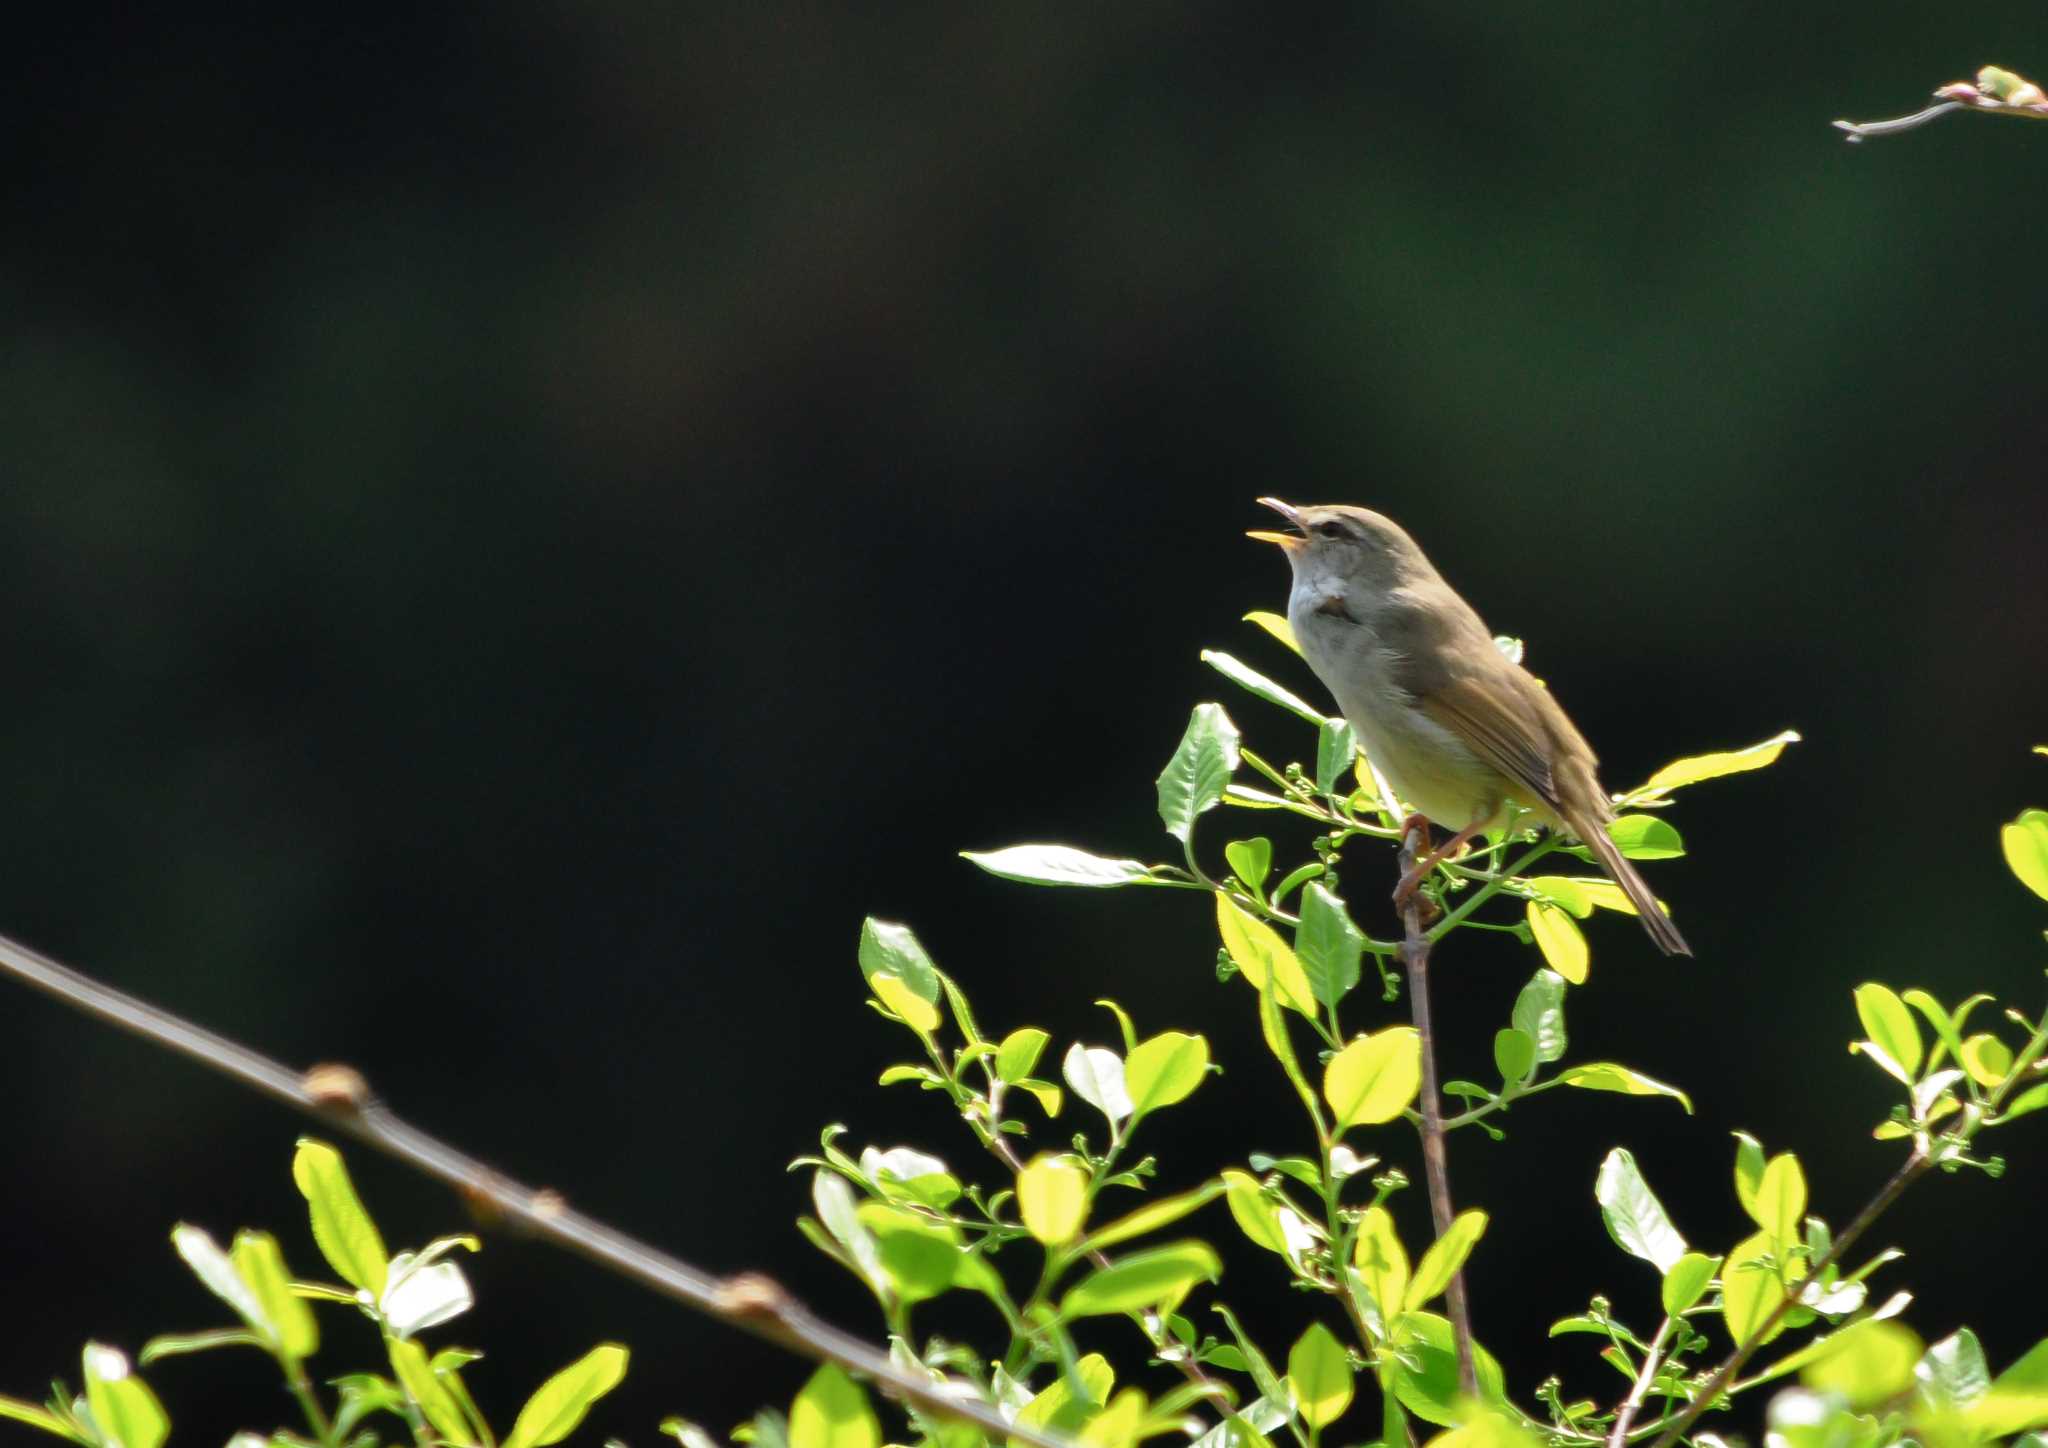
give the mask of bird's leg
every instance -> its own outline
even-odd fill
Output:
[[[1416,862],[1412,868],[1402,876],[1393,893],[1393,900],[1397,909],[1405,909],[1410,898],[1438,864],[1460,852],[1486,825],[1488,818],[1481,818],[1460,831],[1444,844],[1430,851]],[[1419,826],[1424,841],[1428,839],[1428,823],[1419,816],[1414,816],[1404,823],[1403,831],[1404,837]]]

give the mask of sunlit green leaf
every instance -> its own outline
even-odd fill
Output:
[[[1319,725],[1315,778],[1318,792],[1328,795],[1339,795],[1345,792],[1357,755],[1356,736],[1350,724],[1341,718],[1325,718]]]
[[[1854,1324],[1829,1338],[1824,1352],[1802,1369],[1801,1379],[1810,1389],[1840,1394],[1853,1409],[1869,1407],[1895,1397],[1913,1385],[1915,1365],[1923,1350],[1918,1337],[1896,1322],[1870,1320]]]
[[[1030,1075],[1050,1037],[1046,1031],[1033,1027],[1023,1027],[1009,1033],[1000,1043],[995,1060],[996,1075],[1003,1081],[1014,1083]]]
[[[389,1262],[382,1239],[355,1192],[340,1155],[331,1146],[310,1138],[300,1139],[293,1165],[294,1182],[309,1204],[311,1227],[316,1244],[334,1271],[352,1285],[380,1298],[385,1285]]]
[[[1540,968],[1518,994],[1511,1017],[1513,1027],[1527,1034],[1534,1043],[1537,1063],[1550,1063],[1561,1059],[1567,1047],[1563,1005],[1566,983],[1556,972]]]
[[[1626,1251],[1655,1265],[1661,1273],[1668,1273],[1687,1253],[1687,1244],[1670,1221],[1659,1200],[1646,1183],[1630,1152],[1623,1148],[1613,1148],[1602,1163],[1596,1182],[1596,1197],[1611,1237]]]
[[[1079,1232],[1087,1212],[1089,1173],[1081,1162],[1067,1155],[1040,1155],[1018,1173],[1016,1189],[1019,1212],[1026,1229],[1041,1243],[1058,1246],[1072,1239]]]
[[[424,1348],[412,1340],[393,1337],[386,1341],[387,1353],[397,1379],[437,1433],[450,1444],[475,1445],[478,1440],[465,1418],[459,1401],[433,1370]],[[514,1448],[509,1439],[504,1448]]]
[[[1692,1107],[1688,1094],[1678,1088],[1614,1063],[1590,1063],[1566,1068],[1557,1078],[1563,1084],[1579,1088],[1642,1096],[1661,1096],[1676,1100],[1690,1115]]]
[[[1134,1046],[1124,1064],[1126,1084],[1134,1113],[1141,1115],[1182,1101],[1203,1082],[1209,1063],[1209,1047],[1205,1037],[1168,1030]]]
[[[1766,1234],[1777,1244],[1791,1244],[1798,1240],[1799,1224],[1806,1211],[1807,1190],[1802,1168],[1794,1154],[1787,1152],[1772,1158],[1766,1168],[1758,1189],[1756,1208],[1757,1217]]]
[[[1187,1241],[1135,1253],[1094,1272],[1067,1293],[1060,1304],[1061,1316],[1067,1318],[1151,1309],[1170,1312],[1197,1282],[1215,1280],[1221,1273],[1221,1263],[1213,1250],[1200,1241]]]
[[[1193,1212],[1226,1191],[1226,1182],[1220,1179],[1207,1182],[1189,1191],[1153,1201],[1091,1232],[1076,1250],[1099,1250],[1156,1230]]]
[[[1313,724],[1320,724],[1323,716],[1291,692],[1229,654],[1204,648],[1199,657],[1225,677],[1259,698],[1291,712]]]
[[[1240,763],[1238,731],[1219,704],[1205,703],[1195,707],[1182,740],[1157,781],[1158,812],[1169,834],[1185,842],[1191,837],[1196,817],[1221,801],[1224,788]]]
[[[874,1239],[878,1260],[890,1284],[906,1302],[917,1302],[944,1292],[954,1284],[964,1252],[948,1228],[926,1220],[905,1208],[873,1200],[858,1204],[855,1217]]]
[[[274,1329],[278,1345],[289,1357],[304,1358],[316,1351],[319,1339],[316,1321],[306,1302],[291,1291],[291,1278],[275,1238],[266,1233],[245,1230],[237,1234],[229,1254],[239,1276],[260,1303],[264,1317]]]
[[[0,1395],[0,1420],[14,1420],[42,1430],[53,1435],[76,1441],[63,1421],[47,1410],[28,1402]]]
[[[1342,901],[1321,884],[1312,881],[1303,888],[1295,940],[1296,955],[1316,1000],[1333,1005],[1355,987],[1360,977],[1360,962],[1366,937],[1350,919]]]
[[[880,1427],[864,1390],[834,1363],[823,1364],[807,1381],[791,1405],[788,1420],[788,1448],[877,1448],[881,1441]]]
[[[279,1341],[279,1333],[254,1290],[241,1276],[227,1253],[201,1228],[181,1223],[171,1233],[174,1248],[205,1286],[230,1307],[253,1332],[270,1344]]]
[[[878,971],[868,976],[868,983],[876,998],[894,1015],[916,1030],[928,1034],[938,1028],[942,1019],[937,1007],[896,976],[887,972]]]
[[[2014,1054],[2009,1045],[1991,1033],[1976,1033],[1961,1042],[1960,1061],[1972,1079],[1985,1088],[1994,1088],[2003,1083],[2014,1063]]]
[[[2004,1121],[2028,1114],[2048,1106],[2048,1083],[2029,1088],[2010,1100],[2000,1114],[1999,1120]]]
[[[108,1448],[160,1448],[169,1431],[170,1422],[159,1400],[143,1380],[132,1372],[126,1356],[114,1348],[88,1341],[83,1351],[83,1376],[92,1419],[107,1440]]]
[[[1539,876],[1526,879],[1525,883],[1551,905],[1581,919],[1589,917],[1594,907],[1591,897],[1583,888],[1582,882],[1572,877],[1556,876]]]
[[[1747,1345],[1787,1295],[1775,1271],[1767,1265],[1773,1255],[1773,1242],[1765,1231],[1744,1239],[1728,1254],[1722,1269],[1722,1311],[1731,1342]],[[1777,1336],[1786,1324],[1781,1316],[1766,1341]]]
[[[1220,893],[1214,897],[1219,935],[1225,949],[1253,989],[1263,989],[1270,974],[1275,1002],[1312,1018],[1318,1013],[1313,987],[1293,949],[1272,927],[1250,915]]]
[[[1441,1237],[1430,1246],[1415,1269],[1407,1293],[1405,1306],[1410,1310],[1422,1307],[1448,1288],[1486,1229],[1488,1218],[1485,1212],[1474,1209],[1460,1213]]]
[[[1329,1061],[1322,1089],[1339,1129],[1354,1125],[1382,1123],[1396,1118],[1415,1100],[1421,1083],[1420,1041],[1414,1027],[1396,1026],[1354,1040]]]
[[[1721,1262],[1721,1258],[1688,1251],[1665,1269],[1661,1290],[1661,1301],[1667,1315],[1675,1317],[1696,1304],[1704,1294]]]
[[[1732,1132],[1737,1142],[1737,1150],[1734,1168],[1734,1185],[1738,1201],[1745,1213],[1760,1226],[1766,1225],[1758,1213],[1757,1198],[1766,1166],[1765,1154],[1759,1141],[1745,1132]]]
[[[1927,1348],[1914,1370],[1915,1378],[1936,1408],[1942,1410],[1966,1410],[1983,1397],[1990,1388],[1991,1377],[1985,1356],[1976,1335],[1969,1328],[1963,1328]]]
[[[1526,917],[1536,943],[1550,969],[1573,984],[1583,984],[1587,978],[1589,950],[1583,935],[1569,914],[1555,906],[1532,900],[1526,903]]]
[[[1088,888],[1110,888],[1152,881],[1148,867],[1136,860],[1100,857],[1075,848],[1052,844],[1025,844],[984,852],[963,851],[961,856],[990,874],[1017,882]]]
[[[2038,1343],[1994,1379],[1988,1392],[1962,1414],[1966,1425],[1988,1436],[2000,1436],[2048,1425],[2048,1339]]]
[[[1291,651],[1299,655],[1300,649],[1288,620],[1284,616],[1266,611],[1254,611],[1243,615],[1244,620],[1256,624]]]
[[[1288,1354],[1288,1377],[1293,1385],[1300,1415],[1311,1427],[1319,1429],[1337,1420],[1349,1407],[1354,1394],[1353,1373],[1344,1347],[1322,1323],[1314,1322],[1296,1342]]]
[[[1363,1214],[1354,1246],[1353,1261],[1367,1290],[1380,1310],[1382,1320],[1390,1327],[1403,1310],[1407,1301],[1411,1271],[1409,1259],[1396,1231],[1391,1215],[1383,1206],[1374,1205]]]
[[[1631,859],[1658,859],[1682,856],[1685,852],[1683,841],[1677,830],[1667,821],[1653,815],[1630,814],[1619,817],[1610,823],[1607,831],[1624,856]]]
[[[2001,829],[2001,847],[2007,864],[2017,878],[2038,896],[2048,900],[2048,810],[2028,809]]]
[[[927,1003],[936,1004],[942,992],[937,972],[930,958],[910,927],[869,917],[863,922],[858,951],[859,968],[872,987],[877,974],[886,974],[902,984],[909,992]]]
[[[1255,893],[1261,891],[1271,871],[1273,846],[1270,839],[1260,836],[1249,839],[1231,841],[1224,847],[1225,858],[1238,878]]]
[[[592,1405],[621,1381],[628,1365],[628,1349],[617,1344],[602,1344],[543,1382],[522,1408],[502,1448],[543,1448],[563,1440],[581,1424]],[[791,1423],[791,1448],[829,1448],[822,1439],[799,1445],[794,1412]],[[873,1439],[859,1448],[873,1448]],[[838,1371],[827,1366],[820,1374]]]
[[[1854,997],[1858,1017],[1869,1039],[1902,1067],[1909,1080],[1917,1075],[1924,1058],[1922,1042],[1912,1013],[1898,995],[1880,983],[1867,982],[1855,988]]]
[[[1394,1374],[1395,1390],[1400,1403],[1414,1416],[1439,1426],[1453,1426],[1469,1411],[1462,1401],[1454,1337],[1448,1320],[1429,1312],[1410,1312],[1400,1317],[1393,1348],[1404,1361]],[[1475,1342],[1472,1354],[1481,1400],[1496,1402],[1503,1398],[1503,1376],[1497,1359]]]
[[[1286,1255],[1287,1243],[1278,1221],[1278,1205],[1265,1196],[1255,1178],[1241,1171],[1230,1169],[1221,1174],[1226,1187],[1226,1203],[1233,1217],[1250,1242],[1267,1250]]]
[[[1085,1046],[1077,1042],[1070,1047],[1063,1062],[1063,1076],[1076,1095],[1105,1114],[1113,1124],[1132,1115],[1133,1104],[1128,1093],[1124,1062],[1116,1053],[1105,1048]]]
[[[1726,775],[1765,767],[1776,761],[1786,744],[1800,741],[1801,737],[1796,731],[1787,730],[1757,744],[1733,751],[1719,752],[1677,760],[1657,770],[1641,789],[1634,792],[1637,798],[1657,797],[1683,786]]]

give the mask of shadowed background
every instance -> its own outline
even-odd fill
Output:
[[[1300,756],[1313,741],[1197,661],[1225,647],[1318,699],[1313,679],[1238,617],[1284,599],[1283,561],[1244,539],[1258,493],[1373,504],[1400,519],[1572,709],[1620,788],[1671,757],[1803,729],[1779,768],[1689,791],[1674,816],[1693,854],[1648,868],[1700,955],[1666,963],[1621,919],[1593,921],[1593,982],[1568,1002],[1576,1058],[1617,1058],[1691,1089],[1699,1106],[1555,1094],[1453,1144],[1458,1199],[1497,1213],[1474,1264],[1474,1316],[1523,1395],[1546,1373],[1611,1402],[1620,1379],[1546,1325],[1601,1289],[1638,1320],[1652,1312],[1653,1274],[1608,1245],[1590,1194],[1600,1156],[1625,1141],[1695,1243],[1719,1251],[1742,1232],[1727,1180],[1735,1127],[1807,1159],[1816,1209],[1842,1224],[1901,1155],[1867,1137],[1893,1096],[1844,1046],[1860,979],[2038,1004],[2042,909],[1997,863],[1996,825],[2048,794],[2043,535],[2040,245],[2048,132],[1971,117],[1852,149],[1825,123],[1901,113],[1985,61],[2048,70],[2035,7],[1410,8],[733,9],[522,1],[486,8],[45,9],[16,39],[0,101],[13,162],[0,253],[0,651],[12,684],[0,722],[0,929],[294,1063],[345,1058],[418,1122],[712,1269],[769,1269],[841,1323],[880,1334],[864,1295],[791,1230],[807,1190],[782,1167],[836,1120],[856,1144],[918,1144],[993,1180],[936,1099],[872,1083],[909,1040],[865,1009],[852,954],[862,914],[909,920],[994,1027],[1110,1041],[1109,993],[1150,1030],[1204,1030],[1228,1073],[1146,1131],[1168,1187],[1248,1153],[1304,1145],[1240,984],[1215,984],[1213,926],[1199,896],[1044,892],[981,877],[954,852],[1034,839],[1166,859],[1150,785],[1197,700],[1222,699],[1263,754]],[[286,1113],[10,986],[1,988],[0,1391],[34,1398],[89,1334],[124,1346],[223,1317],[168,1249],[172,1222],[270,1226],[311,1273]],[[643,1444],[673,1410],[723,1428],[798,1385],[805,1367],[533,1245],[494,1240],[470,1266],[480,1308],[435,1338],[486,1347],[471,1382],[502,1424],[537,1378],[605,1336],[633,1345],[635,1368],[592,1425]],[[1929,1339],[1970,1321],[2002,1364],[2038,1337],[2042,1255],[2025,1223],[2048,1184],[2048,1130],[2029,1122],[1987,1143],[2016,1159],[2005,1180],[1934,1178],[1881,1229]],[[1440,961],[1449,1074],[1482,1075],[1530,953],[1464,936]],[[187,1442],[287,1416],[272,1373],[252,1356],[167,1363],[151,1372]],[[355,1175],[395,1246],[467,1225],[459,1203],[356,1150]],[[1305,1306],[1246,1250],[1222,1285],[1282,1352]],[[1384,931],[1392,864],[1360,848],[1345,879],[1364,924]],[[330,1318],[325,1371],[367,1365],[369,1336]],[[1398,1202],[1411,1242],[1426,1232],[1420,1190]]]

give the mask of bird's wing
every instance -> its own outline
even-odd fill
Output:
[[[1483,761],[1528,793],[1523,803],[1559,807],[1559,787],[1551,764],[1555,748],[1548,728],[1542,688],[1531,677],[1500,653],[1477,615],[1445,586],[1442,598],[1417,598],[1412,607],[1395,603],[1379,620],[1382,639],[1396,658],[1394,678],[1428,717],[1463,740]]]

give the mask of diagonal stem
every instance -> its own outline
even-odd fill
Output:
[[[1411,891],[1403,905],[1404,937],[1401,953],[1407,972],[1414,1025],[1419,1039],[1421,1071],[1420,1106],[1423,1164],[1436,1238],[1441,1239],[1449,1231],[1454,1215],[1450,1193],[1443,1121],[1427,985],[1427,969],[1431,945],[1421,930],[1419,891]],[[1462,1271],[1453,1276],[1446,1292],[1448,1314],[1453,1328],[1461,1389],[1469,1398],[1478,1396],[1470,1319]],[[1426,827],[1418,818],[1404,831],[1399,861],[1404,880],[1414,868],[1420,839],[1422,850],[1427,850]]]

